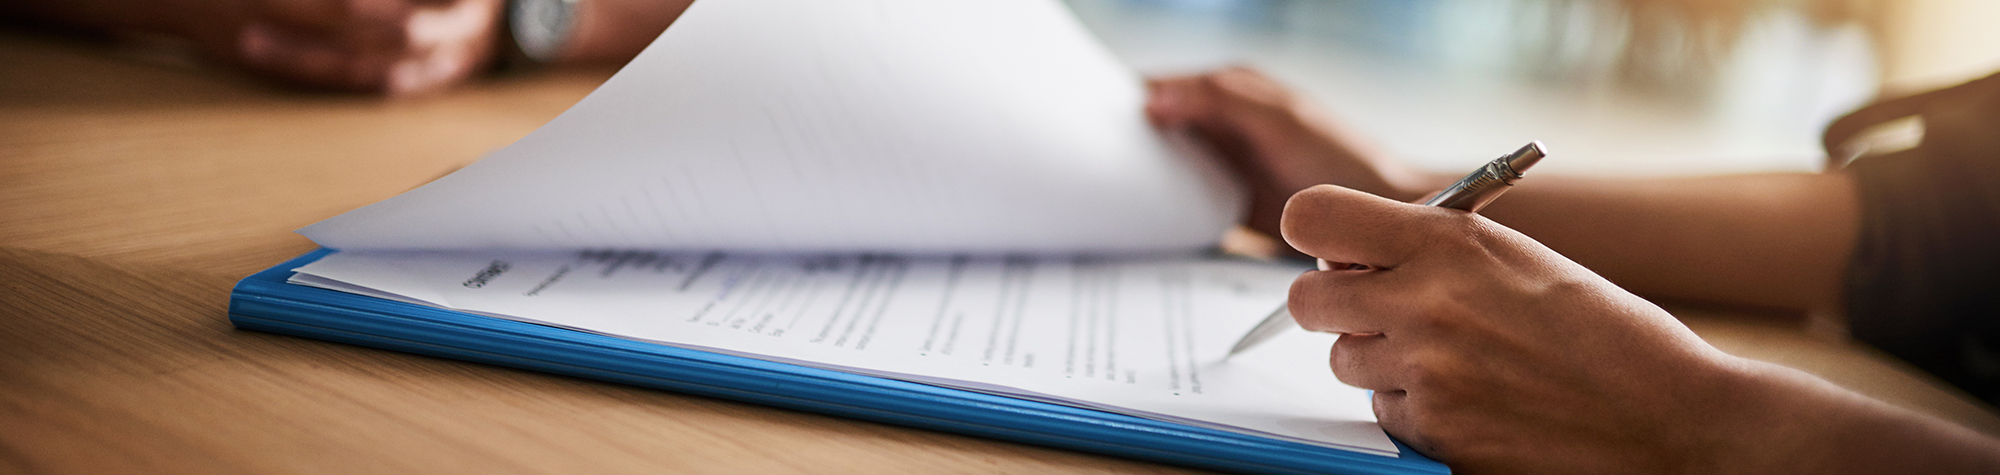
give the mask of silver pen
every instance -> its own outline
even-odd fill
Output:
[[[1522,178],[1525,171],[1546,156],[1546,147],[1538,141],[1533,141],[1513,153],[1494,159],[1425,202],[1429,206],[1438,206],[1476,213],[1512,186],[1514,182]],[[1228,356],[1234,356],[1298,325],[1286,306],[1282,305],[1234,344]],[[1319,270],[1332,270],[1326,261],[1318,260]]]

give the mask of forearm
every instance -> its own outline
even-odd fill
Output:
[[[1871,399],[1799,371],[1764,363],[1746,362],[1738,373],[1743,376],[1732,398],[1741,402],[1733,411],[1718,414],[1713,449],[1723,453],[1710,459],[1719,465],[1700,470],[1706,473],[1738,473],[1857,474],[1896,473],[1981,474],[2000,473],[2000,440],[1940,419]]]
[[[1538,175],[1524,181],[1481,213],[1537,240],[1633,292],[1653,296],[1807,311],[1837,307],[1842,283],[1858,230],[1859,213],[1852,181],[1846,174],[1771,174],[1674,178],[1599,178]]]
[[[561,54],[559,62],[566,64],[616,64],[628,61],[656,39],[694,0],[585,0],[579,12],[576,36]]]

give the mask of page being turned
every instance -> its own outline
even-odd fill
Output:
[[[735,0],[696,3],[644,53],[577,105],[532,134],[459,172],[397,197],[319,223],[300,231],[323,246],[341,249],[544,249],[625,248],[685,250],[971,252],[1062,251],[1142,252],[1185,251],[1212,245],[1237,219],[1243,200],[1218,166],[1176,151],[1142,118],[1143,86],[1053,0],[924,1]]]

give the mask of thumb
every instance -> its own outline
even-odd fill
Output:
[[[1408,261],[1428,238],[1426,225],[1436,213],[1447,210],[1398,202],[1368,193],[1333,185],[1318,185],[1296,193],[1287,201],[1280,223],[1281,236],[1294,248],[1309,255],[1331,262],[1360,264],[1376,268],[1394,268]]]

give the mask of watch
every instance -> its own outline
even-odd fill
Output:
[[[579,8],[582,0],[506,0],[504,32],[510,45],[504,67],[511,69],[548,63],[554,61],[575,33]]]

